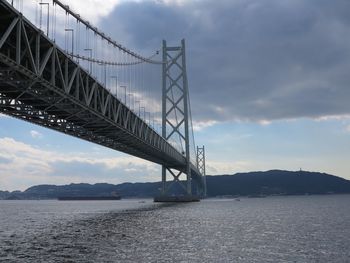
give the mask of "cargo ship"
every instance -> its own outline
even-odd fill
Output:
[[[60,201],[93,201],[98,200],[96,201],[113,200],[121,200],[121,196],[63,196],[56,198]]]

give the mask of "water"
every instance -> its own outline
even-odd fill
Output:
[[[206,200],[198,203],[165,205],[153,203],[149,201],[132,200],[97,202],[19,201],[0,201],[0,262],[216,262],[350,262],[350,195],[337,196],[315,196],[252,198],[243,198],[239,201],[227,199]]]

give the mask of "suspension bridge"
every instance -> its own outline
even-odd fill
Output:
[[[185,200],[194,200],[196,196],[206,196],[205,169],[205,149],[195,145],[186,64],[185,41],[177,46],[168,46],[164,40],[161,48],[148,56],[140,55],[117,42],[94,26],[60,1],[18,0],[13,1],[0,0],[0,112],[14,117],[153,162],[162,166],[162,185],[158,201],[172,200],[168,194],[173,184],[180,184],[183,188]],[[180,200],[178,195],[174,200]]]

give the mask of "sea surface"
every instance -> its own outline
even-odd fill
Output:
[[[155,204],[150,200],[90,201],[0,201],[0,262],[141,262],[300,262],[350,262],[350,195],[330,195],[328,196],[304,196],[228,199],[208,199],[197,203],[179,204]]]

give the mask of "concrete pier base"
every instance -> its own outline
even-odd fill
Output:
[[[189,202],[199,202],[200,200],[201,199],[197,196],[156,196],[158,197],[154,197],[154,202]]]

